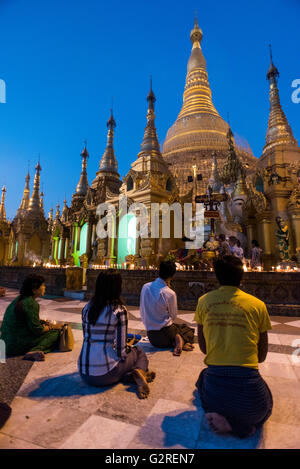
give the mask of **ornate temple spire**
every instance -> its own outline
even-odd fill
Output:
[[[35,168],[36,171],[34,181],[33,192],[31,197],[29,201],[28,210],[30,211],[40,209],[40,197],[39,193],[40,189],[40,172],[42,169],[39,161]]]
[[[235,150],[233,138],[233,134],[230,126],[227,133],[228,149],[228,155],[223,167],[222,172],[220,177],[221,181],[225,184],[231,184],[237,182],[240,173],[245,178],[245,171],[242,164],[239,159],[237,155]]]
[[[53,226],[53,208],[51,208],[48,215],[48,231],[52,232],[51,231]]]
[[[193,45],[191,54],[188,63],[185,89],[183,97],[183,105],[177,120],[181,118],[200,113],[208,113],[220,117],[212,102],[211,98],[212,94],[209,86],[206,62],[201,48],[201,44],[203,33],[197,23],[197,19],[196,17],[194,27],[190,34],[190,38]]]
[[[60,206],[58,202],[57,205],[55,217],[55,221],[60,219]]]
[[[272,146],[284,143],[295,145],[297,145],[297,142],[293,135],[291,128],[281,107],[277,82],[279,76],[279,72],[273,62],[271,46],[270,47],[270,61],[271,61],[269,69],[267,73],[267,79],[270,85],[269,97],[270,103],[270,111],[267,131],[265,140],[266,142],[263,153]]]
[[[63,222],[66,222],[68,217],[68,210],[67,201],[65,197],[64,202],[64,204],[60,220]]]
[[[156,100],[155,96],[152,89],[152,79],[151,77],[150,85],[150,89],[149,93],[147,97],[148,104],[147,119],[147,124],[145,129],[143,141],[141,146],[141,150],[138,155],[138,157],[147,156],[147,155],[156,156],[162,158],[155,125],[155,121],[154,104]]]
[[[42,186],[42,190],[40,194],[40,207],[43,212],[44,210],[44,196],[43,187],[43,183]]]
[[[0,208],[0,221],[4,221],[5,223],[6,219],[5,202],[6,187],[4,185],[2,189],[2,194]]]
[[[232,198],[235,198],[240,196],[244,196],[248,194],[248,189],[246,183],[245,177],[245,173],[242,172],[244,171],[239,170],[237,182],[234,190],[232,194]]]
[[[25,210],[28,208],[30,196],[30,190],[29,185],[30,179],[29,170],[25,178],[25,186],[21,203],[19,209],[20,210]]]
[[[74,195],[76,194],[77,195],[84,196],[86,195],[89,188],[89,185],[87,177],[87,159],[89,156],[85,143],[85,147],[81,153],[82,161],[82,167],[81,176]]]
[[[111,108],[111,115],[107,123],[108,131],[107,140],[107,144],[106,148],[99,165],[99,172],[103,172],[101,171],[116,173],[119,177],[118,171],[118,167],[117,162],[115,156],[113,144],[114,134],[114,130],[116,126],[116,123],[113,116],[113,112]]]

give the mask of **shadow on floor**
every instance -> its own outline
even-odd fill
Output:
[[[184,410],[180,408],[180,403],[178,403],[178,409],[164,413],[156,414],[152,414],[147,420],[146,424],[142,427],[137,436],[139,444],[147,445],[152,444],[152,447],[161,448],[209,449],[255,449],[260,445],[262,438],[262,430],[256,432],[256,434],[250,438],[241,439],[230,434],[226,435],[218,435],[211,430],[207,423],[198,392],[195,389],[193,404],[195,409]]]
[[[194,411],[186,411],[179,413],[176,415],[166,415],[163,420],[161,427],[165,433],[164,444],[169,447],[171,439],[173,445],[177,445],[191,447],[186,445],[187,435],[191,435],[191,440],[194,438],[196,448],[203,449],[254,449],[259,446],[261,439],[261,430],[256,432],[254,436],[250,438],[241,439],[230,434],[226,435],[217,435],[208,426],[203,410],[200,413],[198,409]]]
[[[54,377],[47,379],[42,378],[39,382],[39,379],[29,386],[27,397],[36,398],[47,398],[51,399],[55,398],[72,397],[74,398],[89,395],[94,395],[106,392],[119,384],[119,382],[109,386],[97,387],[89,386],[83,382],[78,372],[68,374]],[[120,382],[124,385],[124,390],[128,392],[137,393],[137,387],[135,383],[124,380]],[[33,389],[29,390],[32,385]]]
[[[99,388],[86,385],[82,380],[78,372],[68,374],[54,377],[45,380],[44,377],[37,385],[37,381],[35,381],[33,390],[29,392],[28,397],[32,397],[34,398],[38,397],[49,398],[77,397],[103,393],[114,386],[108,386]]]

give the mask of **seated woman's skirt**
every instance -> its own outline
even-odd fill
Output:
[[[248,436],[253,427],[260,428],[272,413],[273,403],[272,395],[270,390],[258,371],[252,368],[237,366],[214,366],[210,365],[201,372],[196,385],[199,391],[203,408],[206,413],[211,412],[217,413],[225,417],[231,425],[234,434],[242,438]]]

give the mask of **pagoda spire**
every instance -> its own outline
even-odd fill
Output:
[[[239,170],[238,172],[238,176],[235,188],[232,194],[232,198],[242,196],[244,196],[248,194],[248,190],[246,182],[245,174],[243,171]]]
[[[25,210],[28,208],[30,196],[30,191],[29,184],[30,180],[29,169],[25,178],[25,186],[21,203],[19,209],[20,210]]]
[[[185,89],[183,97],[183,105],[178,117],[177,120],[193,115],[201,113],[207,113],[215,116],[220,117],[212,102],[212,95],[208,79],[207,68],[206,61],[201,48],[201,42],[204,34],[198,25],[196,15],[195,24],[190,34],[190,38],[192,43],[192,51],[188,62]]]
[[[66,222],[68,217],[68,209],[66,197],[65,196],[64,203],[64,204],[60,220],[63,222]]]
[[[60,207],[59,203],[57,203],[57,207],[55,217],[55,221],[58,221],[60,218]]]
[[[0,221],[1,221],[5,222],[6,220],[5,201],[6,189],[6,188],[4,185],[2,189],[2,194],[0,208]]]
[[[89,156],[86,146],[86,142],[85,141],[85,146],[82,152],[81,151],[82,163],[82,169],[80,179],[76,189],[75,195],[85,196],[86,195],[89,188],[89,185],[87,177],[87,159]]]
[[[147,117],[147,124],[145,129],[143,141],[141,146],[141,150],[138,155],[138,157],[146,156],[148,155],[161,157],[160,146],[158,140],[155,124],[154,104],[156,100],[155,96],[152,89],[152,76],[150,79],[150,89],[149,93],[147,97],[148,104]]]
[[[270,110],[268,123],[268,127],[265,140],[266,142],[263,153],[269,148],[282,143],[297,145],[297,142],[293,135],[291,128],[284,113],[281,106],[277,81],[279,77],[279,72],[273,62],[271,44],[270,47],[270,66],[267,73],[267,80],[269,81],[270,89],[269,94],[270,106]]]
[[[118,172],[118,168],[117,161],[115,156],[113,143],[114,137],[114,130],[116,127],[116,123],[113,116],[113,111],[111,108],[111,114],[109,119],[107,123],[108,132],[107,137],[107,145],[104,153],[101,159],[99,166],[99,172],[103,172],[102,171],[115,173],[119,176]]]
[[[40,209],[40,197],[39,193],[40,187],[40,172],[42,169],[40,165],[40,161],[39,161],[35,168],[36,172],[35,174],[33,192],[31,197],[29,201],[28,209],[29,211],[33,210]]]

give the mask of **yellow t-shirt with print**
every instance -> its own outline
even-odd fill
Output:
[[[199,298],[195,314],[195,320],[198,324],[203,326],[203,332],[206,344],[206,349],[207,353],[204,361],[206,365],[233,366],[243,366],[258,369],[258,351],[257,346],[260,334],[272,328],[268,312],[265,303],[253,296],[244,292],[238,288],[233,286],[221,286],[221,287],[206,294]]]

